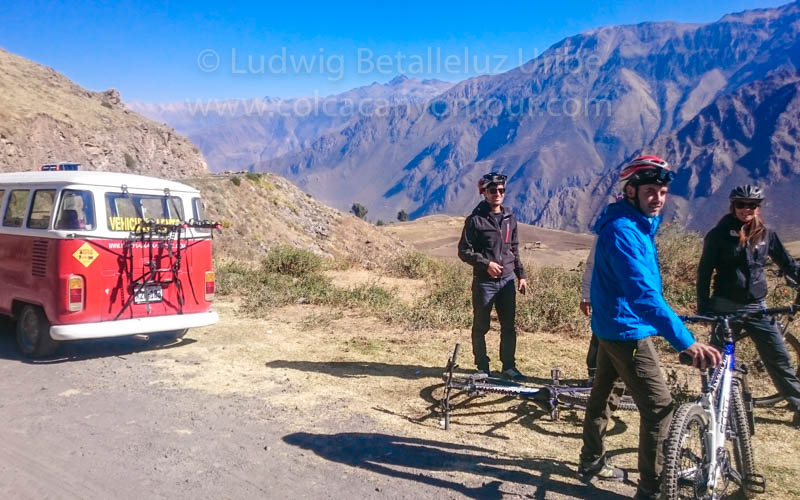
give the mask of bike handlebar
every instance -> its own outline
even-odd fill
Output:
[[[795,314],[800,312],[800,304],[795,303],[789,306],[763,309],[759,311],[746,312],[722,314],[704,315],[696,315],[678,316],[684,323],[720,322],[726,319],[731,320],[743,319],[753,317],[773,316],[783,314]]]
[[[678,356],[679,362],[684,365],[692,366],[693,364],[693,358],[688,354],[684,352],[680,352]]]

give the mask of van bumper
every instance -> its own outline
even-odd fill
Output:
[[[61,341],[115,337],[168,331],[205,326],[217,323],[219,319],[218,314],[213,312],[157,316],[111,321],[63,325],[54,325],[50,327],[50,335],[53,340]]]

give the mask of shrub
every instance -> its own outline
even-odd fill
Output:
[[[257,173],[248,172],[245,176],[248,180],[254,183],[259,184],[261,180],[263,174]]]
[[[392,275],[403,278],[419,279],[431,276],[441,269],[441,262],[419,251],[412,251],[399,255],[390,261],[387,270]]]
[[[126,153],[128,152],[124,153],[124,160],[127,168],[131,169],[135,169],[137,164],[135,159],[128,153]]]
[[[351,207],[351,212],[359,218],[364,219],[366,219],[366,216],[368,212],[368,209],[359,203],[354,203]]]
[[[471,269],[467,266],[442,261],[435,269],[435,277],[430,280],[431,288],[427,294],[406,310],[400,309],[396,311],[397,317],[412,328],[470,328],[472,320],[471,295],[471,284],[472,276]]]
[[[278,246],[269,250],[261,263],[261,272],[268,273],[274,273],[296,277],[300,277],[319,272],[323,266],[323,261],[321,257],[305,250],[289,246]]]
[[[405,210],[400,210],[397,215],[397,220],[401,222],[403,222],[408,221],[409,217]]]
[[[233,184],[240,187],[241,181],[240,177],[234,176],[230,178],[230,179]]]
[[[676,307],[694,309],[696,302],[696,288],[697,266],[702,250],[703,243],[701,236],[697,233],[688,231],[673,224],[668,224],[660,230],[656,240],[665,298],[670,305]]]
[[[566,332],[577,332],[582,333],[590,330],[589,321],[579,310],[580,296],[581,273],[557,268],[526,266],[527,272],[528,291],[526,296],[518,295],[517,314],[517,324],[520,329],[531,331]]]

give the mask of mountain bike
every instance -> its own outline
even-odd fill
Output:
[[[449,430],[451,414],[454,407],[452,400],[455,390],[470,397],[490,393],[516,397],[530,401],[549,414],[554,421],[560,419],[560,412],[564,409],[586,410],[591,387],[564,384],[561,379],[563,374],[559,367],[551,368],[551,380],[549,384],[534,386],[488,376],[484,373],[466,374],[455,373],[460,345],[456,344],[443,373],[444,392],[440,405],[443,428]],[[631,397],[623,394],[621,390],[617,409],[631,411],[636,411],[637,407]]]
[[[702,395],[697,401],[680,406],[674,414],[665,443],[665,453],[662,490],[666,499],[688,498],[707,499],[722,498],[732,483],[740,488],[746,498],[765,491],[766,482],[763,476],[756,473],[755,460],[751,440],[754,429],[752,406],[744,403],[750,399],[746,368],[737,366],[735,354],[735,340],[731,322],[764,316],[793,315],[800,310],[800,304],[754,312],[704,316],[690,316],[680,318],[687,323],[712,323],[721,336],[723,353],[722,363],[708,374],[704,372],[702,378]],[[679,358],[683,364],[692,364],[688,355],[681,354]]]
[[[748,367],[748,381],[753,403],[756,407],[773,407],[785,399],[777,390],[753,342],[744,336],[741,340],[737,339],[737,345],[738,357],[743,365]],[[800,375],[800,341],[789,329],[792,324],[793,315],[775,315],[775,320],[783,338],[788,353],[796,374]],[[779,283],[773,290],[772,294],[776,299],[780,300],[796,290],[795,304],[800,303],[800,288],[794,280],[780,272],[771,271],[770,274],[778,278],[783,278],[783,284]]]

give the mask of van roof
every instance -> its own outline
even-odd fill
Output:
[[[130,189],[140,189],[156,191],[162,191],[167,187],[170,191],[200,193],[196,188],[177,182],[154,177],[144,176],[124,173],[92,171],[30,171],[24,172],[0,173],[0,184],[82,184],[96,186],[118,187],[125,185]]]

